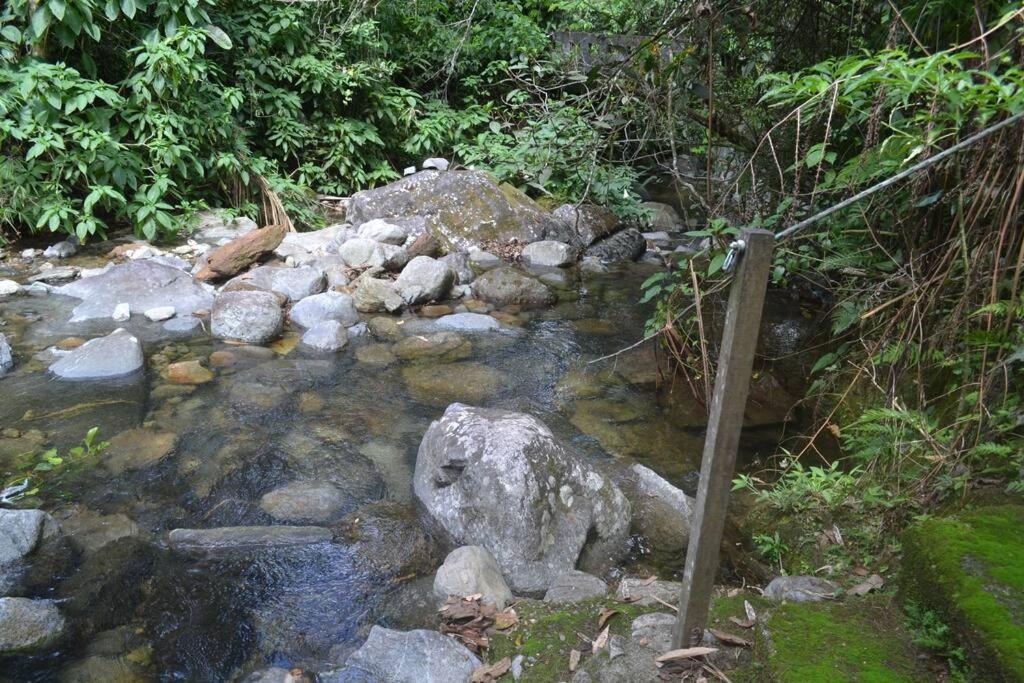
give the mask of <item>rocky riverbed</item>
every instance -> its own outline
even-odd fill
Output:
[[[470,672],[481,662],[436,631],[436,610],[448,595],[483,594],[503,606],[515,598],[585,599],[600,595],[629,573],[679,570],[702,441],[704,411],[683,383],[664,382],[655,348],[649,343],[595,364],[588,362],[635,343],[648,311],[637,305],[640,284],[674,248],[690,248],[679,223],[661,223],[666,235],[642,234],[594,207],[563,207],[551,213],[478,173],[429,170],[350,199],[347,220],[314,233],[290,233],[255,266],[217,281],[199,277],[219,248],[257,230],[255,223],[210,211],[181,243],[155,245],[126,239],[81,247],[71,242],[9,250],[0,265],[0,463],[6,488],[0,525],[0,671],[16,680],[230,680],[254,673],[254,680],[282,680],[292,666],[321,673],[324,680],[378,680],[382,658],[414,653],[429,671]],[[781,366],[758,374],[742,448],[748,460],[772,448],[797,392]],[[764,345],[774,357],[790,353],[814,333],[814,323],[784,296],[769,303]],[[69,453],[94,426],[106,448]]]

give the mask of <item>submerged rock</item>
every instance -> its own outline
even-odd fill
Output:
[[[209,310],[213,302],[213,295],[209,290],[180,269],[147,259],[113,266],[101,274],[84,278],[56,289],[57,293],[83,300],[73,311],[71,322],[111,317],[117,304],[127,303],[131,310],[142,311],[165,306],[173,306],[179,316],[189,315],[201,310]]]
[[[509,267],[502,267],[487,271],[475,280],[472,287],[475,296],[497,306],[518,305],[528,308],[548,306],[556,301],[555,295],[541,282]]]
[[[103,465],[113,474],[120,474],[129,470],[142,469],[156,464],[172,451],[177,441],[177,436],[172,432],[143,428],[138,428],[120,432],[111,438],[102,458]]]
[[[65,621],[54,601],[9,597],[0,598],[0,654],[12,654],[45,650],[55,644],[63,635],[65,628]]]
[[[435,542],[427,533],[418,519],[415,507],[389,500],[384,500],[363,505],[352,512],[337,525],[339,541],[346,542],[358,558],[360,566],[378,576],[391,578],[429,571],[436,563]]]
[[[566,450],[543,423],[527,414],[452,404],[441,419],[432,423],[424,436],[417,456],[414,491],[429,513],[455,542],[480,545],[491,551],[515,591],[542,593],[556,577],[578,566],[595,572],[607,569],[625,553],[631,509],[627,500],[610,480],[587,466],[578,456]]]
[[[123,329],[119,329],[106,336],[93,339],[73,350],[50,366],[50,371],[61,378],[78,380],[111,378],[132,374],[142,369],[144,362],[142,347],[138,339]]]
[[[333,534],[329,529],[316,526],[244,526],[240,527],[223,527],[208,529],[175,529],[168,535],[168,543],[172,550],[184,552],[215,552],[280,546],[303,545],[327,542],[333,540]]]
[[[460,362],[443,365],[427,364],[414,365],[402,369],[402,377],[411,396],[418,401],[430,405],[440,407],[446,406],[453,402],[481,403],[496,394],[507,381],[507,377],[504,373],[479,363]]]
[[[292,482],[263,495],[260,501],[261,509],[278,521],[317,523],[325,523],[339,518],[350,504],[344,492],[329,482],[312,480]]]
[[[435,594],[442,602],[451,596],[464,597],[480,593],[482,601],[495,604],[501,610],[513,597],[492,554],[481,546],[462,546],[452,551],[438,569],[434,579],[433,588]]]
[[[402,360],[409,361],[429,361],[446,363],[461,359],[469,356],[472,350],[472,344],[461,336],[453,332],[437,332],[429,334],[405,337],[395,344],[392,350],[395,356]]]
[[[436,631],[418,630],[404,632],[373,626],[366,642],[347,659],[344,671],[348,677],[340,680],[361,680],[358,676],[364,672],[367,680],[391,683],[468,683],[475,669],[482,665],[481,661],[466,648],[453,639]]]
[[[254,291],[233,291],[219,294],[214,302],[211,320],[211,329],[213,336],[218,338],[239,340],[252,344],[264,344],[279,336],[283,326],[284,316],[276,295],[268,292]]]

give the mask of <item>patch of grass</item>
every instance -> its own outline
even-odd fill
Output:
[[[964,512],[952,517],[928,519],[913,526],[904,533],[903,544],[905,555],[901,585],[903,595],[935,612],[958,633],[965,646],[974,670],[981,680],[1024,680],[1024,580],[1024,505],[1001,505]]]
[[[765,658],[770,680],[799,683],[835,683],[839,681],[854,681],[866,683],[885,683],[901,681],[926,681],[931,679],[916,659],[910,636],[903,628],[900,616],[888,596],[871,596],[847,601],[806,604],[787,603],[773,608],[766,623],[760,627],[761,645],[758,652]]]

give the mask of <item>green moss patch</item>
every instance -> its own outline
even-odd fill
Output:
[[[904,630],[900,614],[887,596],[872,596],[837,602],[825,602],[806,604],[787,603],[773,608],[759,628],[758,658],[764,662],[770,680],[799,683],[850,681],[873,683],[904,681],[927,681],[932,679],[920,665],[908,633]]]
[[[958,633],[967,650],[973,668],[982,680],[1024,680],[1024,505],[1002,505],[966,511],[951,517],[929,519],[911,527],[903,534],[904,558],[901,587],[904,596],[940,614]]]
[[[553,604],[530,600],[518,602],[515,609],[519,617],[519,625],[507,633],[496,634],[487,653],[488,662],[495,662],[505,657],[515,658],[518,654],[532,659],[533,664],[523,669],[523,681],[540,683],[563,681],[572,677],[568,667],[571,650],[589,651],[591,639],[596,638],[602,629],[597,624],[603,609],[612,609],[621,612],[607,621],[611,634],[630,637],[632,620],[645,613],[663,611],[662,607],[619,603],[610,598],[599,598],[572,604]]]

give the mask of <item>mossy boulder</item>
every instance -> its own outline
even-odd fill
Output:
[[[548,239],[570,242],[576,237],[572,226],[554,217],[520,191],[507,184],[499,184],[488,174],[473,170],[441,171],[428,170],[408,176],[386,186],[357,193],[350,200],[347,217],[354,226],[375,219],[393,219],[417,216],[426,218],[431,231],[450,251],[466,250],[471,246],[480,246],[489,241],[507,242],[515,240],[522,244]]]
[[[989,681],[1024,681],[1024,532],[1024,506],[1011,504],[978,508],[949,517],[928,519],[909,528],[903,534],[904,561],[902,569],[901,590],[903,596],[937,613],[957,631],[979,679]]]

